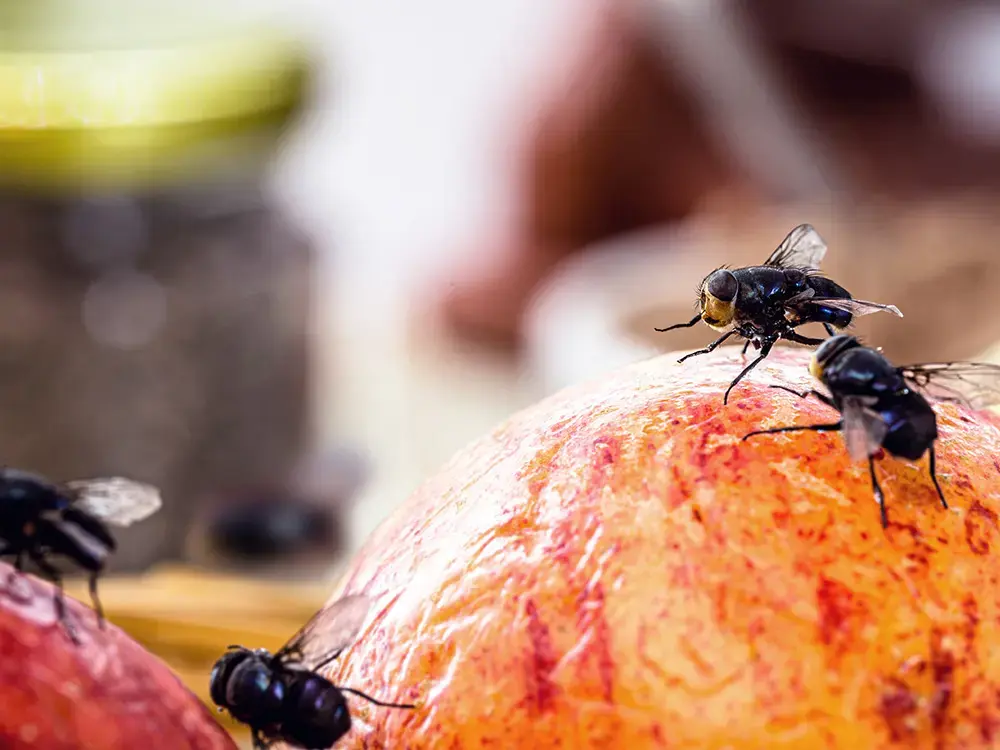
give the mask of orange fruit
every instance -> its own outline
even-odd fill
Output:
[[[831,408],[767,387],[771,383],[809,389],[808,349],[779,349],[734,390],[728,408],[722,405],[723,390],[742,366],[738,348],[726,348],[677,366],[675,354],[638,364],[552,396],[512,418],[460,452],[372,536],[333,595],[366,591],[376,601],[362,634],[329,670],[331,679],[388,701],[417,701],[414,711],[382,708],[351,697],[354,727],[341,744],[346,748],[769,748],[987,748],[1000,743],[1000,658],[992,648],[1000,635],[1000,529],[1000,421],[950,404],[939,406],[938,472],[950,510],[941,508],[928,474],[926,457],[915,464],[885,456],[876,465],[888,505],[890,528],[882,529],[866,466],[851,463],[840,433],[797,433],[740,440],[747,431],[764,427],[837,421]]]

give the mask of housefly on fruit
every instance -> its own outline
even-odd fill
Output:
[[[88,573],[91,598],[102,628],[105,621],[97,590],[97,582],[117,544],[107,526],[128,526],[153,514],[162,506],[159,491],[153,486],[121,478],[111,478],[74,481],[58,485],[38,475],[12,468],[2,468],[0,472],[0,557],[12,559],[15,569],[21,573],[29,561],[56,586],[55,606],[57,615],[70,637],[76,642],[76,634],[66,614],[62,577],[52,562],[52,557],[63,557]]]
[[[354,640],[368,613],[370,602],[365,595],[350,595],[340,599],[318,613],[284,646],[275,655],[266,650],[233,646],[217,660],[210,677],[210,694],[214,703],[251,728],[255,750],[266,750],[273,742],[282,741],[305,750],[327,749],[350,730],[351,720],[344,692],[356,695],[378,706],[407,709],[415,707],[410,704],[382,702],[357,690],[335,685],[317,672],[332,661]]]
[[[821,274],[819,267],[828,247],[811,224],[802,224],[792,230],[762,265],[733,269],[719,268],[704,278],[699,287],[697,305],[699,311],[690,321],[655,330],[661,332],[693,326],[702,321],[723,335],[705,348],[685,355],[678,362],[712,351],[734,335],[747,340],[743,352],[751,345],[761,353],[746,366],[730,384],[724,395],[725,405],[733,388],[768,355],[779,338],[805,345],[819,345],[823,340],[800,335],[795,328],[810,323],[822,323],[831,336],[851,325],[855,317],[882,311],[903,317],[895,306],[853,299],[847,290]]]
[[[850,456],[856,461],[867,460],[874,494],[879,506],[883,528],[888,525],[884,495],[876,477],[874,458],[881,448],[893,456],[915,461],[928,453],[928,467],[932,482],[943,507],[948,508],[936,471],[935,442],[938,436],[936,415],[928,399],[960,403],[973,408],[981,408],[1000,403],[1000,366],[980,363],[931,363],[897,367],[890,363],[880,351],[863,346],[855,336],[837,335],[824,341],[814,354],[810,366],[810,373],[826,387],[828,394],[816,390],[798,392],[782,386],[771,386],[805,398],[811,395],[839,412],[840,420],[825,424],[780,427],[750,432],[744,439],[757,435],[804,431],[842,431]]]

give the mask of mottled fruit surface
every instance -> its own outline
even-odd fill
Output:
[[[676,354],[644,362],[541,401],[463,450],[373,535],[334,594],[368,592],[376,601],[358,641],[330,669],[332,679],[385,700],[419,702],[415,711],[385,709],[349,697],[355,723],[344,748],[987,748],[1000,744],[1000,529],[1000,421],[953,405],[939,406],[938,474],[951,510],[941,508],[927,472],[927,458],[913,464],[884,456],[876,464],[888,504],[890,527],[882,529],[866,466],[851,463],[840,434],[803,433],[740,440],[750,429],[836,421],[836,414],[822,404],[767,387],[773,383],[809,389],[808,349],[781,348],[734,391],[728,408],[722,407],[723,390],[742,366],[738,347],[676,364]]]
[[[6,750],[130,750],[160,748],[172,750],[235,750],[235,745],[206,708],[159,659],[142,648],[119,629],[109,624],[99,630],[94,611],[67,597],[67,607],[81,644],[75,646],[56,619],[51,586],[31,577],[14,574],[9,565],[0,565],[0,748]]]

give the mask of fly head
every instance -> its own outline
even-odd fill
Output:
[[[706,278],[702,286],[700,303],[702,320],[711,327],[721,331],[731,324],[735,316],[735,302],[739,289],[739,283],[736,277],[730,270],[722,268],[715,271]]]
[[[247,653],[243,659],[229,670],[224,687],[224,704],[236,718],[256,726],[264,726],[279,723],[282,718],[286,693],[282,675],[274,669],[270,663],[262,660],[252,653]]]
[[[816,350],[810,363],[810,373],[818,380],[822,381],[827,368],[832,363],[844,352],[862,346],[856,337],[844,334],[839,334],[826,339]]]
[[[210,696],[214,703],[221,708],[226,708],[226,688],[233,670],[253,654],[249,650],[241,647],[231,647],[231,649],[221,656],[214,665],[210,675]]]

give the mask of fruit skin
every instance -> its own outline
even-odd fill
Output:
[[[31,576],[15,576],[9,565],[0,565],[0,747],[8,750],[134,750],[141,748],[172,750],[235,750],[236,746],[209,711],[163,663],[110,623],[100,631],[94,611],[67,596],[67,608],[81,643],[76,647],[56,620],[51,586]]]
[[[677,366],[675,353],[647,361],[555,395],[517,415],[459,453],[375,533],[353,562],[334,595],[364,591],[378,598],[360,639],[327,672],[332,679],[385,700],[419,702],[413,712],[380,708],[349,698],[356,723],[343,748],[986,748],[1000,741],[1000,659],[991,645],[1000,639],[1000,527],[1000,421],[948,404],[939,407],[938,469],[950,510],[941,509],[927,472],[926,457],[914,465],[888,457],[876,463],[888,504],[890,527],[883,532],[865,466],[851,464],[840,434],[801,433],[739,440],[746,432],[759,427],[836,421],[829,407],[766,387],[772,382],[807,389],[809,350],[780,348],[734,391],[728,408],[722,408],[722,392],[741,367],[740,349],[728,347]]]

